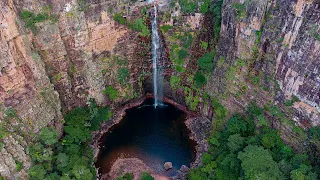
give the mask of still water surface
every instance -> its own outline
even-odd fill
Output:
[[[154,100],[150,99],[140,106],[127,110],[127,113],[123,120],[104,136],[103,141],[103,147],[96,164],[100,169],[100,173],[104,174],[108,173],[113,162],[120,157],[136,157],[144,161],[149,166],[156,171],[160,173],[164,173],[163,164],[167,161],[172,162],[175,169],[179,169],[183,165],[191,166],[189,165],[195,158],[194,142],[190,140],[188,136],[189,132],[184,123],[186,117],[184,113],[173,106],[169,104],[165,104],[156,108],[153,106]]]

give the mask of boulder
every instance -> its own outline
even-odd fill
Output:
[[[172,168],[173,167],[171,162],[165,162],[164,165],[164,167],[166,171]]]
[[[190,170],[189,169],[186,165],[182,165],[180,169],[181,172],[186,173]]]

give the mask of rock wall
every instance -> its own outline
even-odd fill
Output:
[[[140,7],[146,3],[137,3],[133,5],[130,1],[118,1],[114,0],[98,1],[87,1],[83,4],[76,0],[59,1],[25,0],[2,0],[0,4],[0,71],[0,122],[4,129],[1,133],[0,156],[0,175],[9,179],[26,178],[26,171],[30,166],[30,159],[27,154],[26,147],[31,143],[34,136],[42,127],[55,125],[60,131],[63,123],[63,118],[62,114],[76,107],[86,105],[92,97],[100,105],[107,105],[116,106],[129,99],[141,96],[142,82],[151,68],[150,55],[146,53],[137,57],[137,52],[149,52],[149,46],[142,43],[148,43],[149,39],[142,39],[137,32],[130,30],[125,26],[119,24],[113,20],[113,13],[117,12],[122,13],[128,18],[134,19],[140,15]],[[45,12],[56,18],[36,23],[36,32],[32,32],[29,28],[25,28],[25,22],[21,18],[21,14],[24,9],[36,14]],[[118,91],[118,98],[111,103],[107,95],[103,92],[107,86],[111,86]],[[118,68],[127,68],[129,76],[125,84],[121,84],[118,79]],[[23,166],[21,171],[16,169],[16,163],[22,162]],[[125,65],[118,63],[121,59]]]
[[[241,111],[247,106],[249,102],[255,101],[261,106],[277,105],[285,114],[286,118],[294,120],[296,125],[305,128],[320,125],[319,96],[319,78],[318,67],[320,60],[319,52],[320,12],[320,1],[296,0],[298,1],[276,0],[269,1],[257,0],[250,1],[244,0],[224,0],[222,14],[222,22],[219,42],[215,59],[217,66],[212,74],[209,82],[207,85],[207,92],[213,96],[220,97],[222,102],[228,109],[231,113]],[[302,138],[287,125],[282,122],[274,123],[274,127],[280,130],[282,138],[289,144],[300,150],[307,146],[306,139]],[[294,97],[298,97],[299,101],[290,106],[284,105],[286,101],[290,101]],[[271,119],[275,117],[270,116]]]
[[[267,1],[257,0],[251,1],[225,0],[223,5],[222,24],[219,43],[215,62],[222,58],[225,59],[223,66],[215,68],[207,88],[208,92],[213,95],[229,93],[235,95],[242,85],[247,87],[249,91],[246,95],[240,98],[234,97],[231,104],[236,104],[242,106],[247,104],[251,99],[255,99],[262,104],[266,102],[275,100],[276,104],[282,103],[286,100],[290,100],[293,94],[301,100],[293,105],[294,113],[291,114],[293,119],[300,124],[306,121],[311,125],[315,126],[320,124],[319,112],[319,75],[318,71],[319,57],[319,27],[320,19],[319,2],[306,0],[290,1],[279,0]],[[259,90],[255,92],[249,92],[253,89],[256,89],[254,84],[248,80],[248,75],[261,76],[260,86],[266,87],[266,91]],[[246,61],[246,66],[237,65],[242,61]],[[279,84],[280,89],[277,89],[277,84]],[[232,67],[233,72],[229,71]],[[233,76],[231,79],[227,76]]]

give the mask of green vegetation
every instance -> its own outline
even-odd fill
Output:
[[[261,121],[265,111],[254,104],[248,106],[245,116],[241,114],[236,114],[227,121],[226,125],[219,130],[212,134],[208,140],[210,147],[208,153],[203,155],[203,166],[196,169],[192,169],[188,176],[188,180],[213,179],[294,179],[303,179],[316,180],[318,177],[319,164],[311,165],[312,156],[304,154],[295,153],[292,148],[284,144],[280,137],[279,132],[273,129],[266,123],[255,124],[256,120]],[[219,103],[215,100],[214,104],[219,107]],[[317,134],[319,130],[312,130]],[[226,114],[224,113],[215,113],[218,114]],[[274,112],[279,111],[274,109]],[[278,112],[274,114],[280,114]]]
[[[65,180],[68,179],[74,179],[85,180],[96,179],[96,173],[93,167],[93,151],[89,146],[89,142],[91,138],[91,131],[98,130],[102,122],[108,120],[111,114],[108,108],[103,108],[97,107],[93,100],[89,107],[76,108],[65,116],[64,137],[58,141],[58,132],[53,127],[43,128],[38,136],[36,136],[35,144],[27,148],[32,161],[32,166],[28,172],[30,180],[57,179]]]
[[[201,47],[206,50],[208,47],[208,43],[204,41],[201,41]]]
[[[215,43],[217,43],[219,38],[221,28],[222,14],[222,8],[223,0],[217,0],[211,3],[213,4],[210,5],[210,9],[209,9],[211,13],[212,13],[214,18],[213,19],[214,25],[213,29],[214,33],[214,39]]]
[[[88,9],[89,5],[90,4],[87,4],[86,0],[77,0],[78,8],[79,11],[86,11]]]
[[[204,72],[205,73],[211,73],[213,69],[213,61],[215,54],[216,53],[210,52],[212,53],[207,53],[203,55],[203,56],[198,59],[198,63],[200,70]]]
[[[184,87],[184,92],[186,104],[189,106],[191,110],[195,111],[199,102],[200,102],[200,99],[199,94],[198,96],[195,92],[194,94],[194,90],[188,87]]]
[[[320,41],[320,33],[318,33],[317,29],[320,27],[314,26],[311,28],[311,33],[310,31],[311,36],[317,40],[318,41]]]
[[[47,20],[49,20],[53,23],[57,22],[57,17],[53,15],[50,15],[47,11],[36,14],[27,10],[23,10],[20,15],[21,19],[25,22],[25,27],[30,29],[33,33],[36,33],[37,31],[36,23],[43,22]]]
[[[150,32],[146,24],[146,16],[145,16],[142,18],[138,18],[133,22],[130,21],[125,18],[120,14],[119,13],[115,13],[113,17],[114,20],[118,22],[118,23],[122,25],[126,25],[131,29],[135,31],[140,32],[140,35],[145,37],[150,35]]]
[[[292,96],[291,100],[287,100],[284,102],[285,106],[291,106],[296,102],[300,102],[300,100],[297,96],[293,95]]]
[[[184,13],[192,13],[196,12],[198,8],[198,4],[197,0],[179,0],[179,4],[181,8],[181,11]]]
[[[201,72],[197,72],[195,76],[194,82],[195,80],[195,84],[198,88],[202,88],[205,84],[206,85],[207,82],[205,77]]]
[[[16,169],[17,171],[21,171],[23,168],[23,163],[19,161],[16,160],[15,162],[16,164]]]
[[[213,122],[213,129],[214,131],[222,129],[225,121],[225,119],[227,115],[227,109],[220,103],[218,99],[214,98],[212,98],[211,101],[215,115],[215,120]]]
[[[117,13],[115,13],[113,17],[113,19],[117,22],[122,25],[126,25],[127,23],[126,17],[125,19],[121,14]]]
[[[236,11],[237,15],[237,17],[240,19],[246,18],[246,6],[245,4],[237,3],[233,3],[232,5],[232,9],[233,7]]]
[[[256,31],[256,41],[255,42],[257,46],[260,42],[262,35],[262,31]]]
[[[312,139],[319,140],[320,140],[320,128],[318,125],[317,127],[313,127],[309,129],[310,136],[314,138]]]
[[[145,172],[143,172],[142,174],[141,172],[140,179],[141,180],[154,180],[154,179],[149,173]]]
[[[122,84],[124,84],[128,83],[129,72],[128,68],[119,68],[118,71],[118,77],[117,77],[119,82]]]
[[[49,145],[49,146],[54,144],[58,142],[58,139],[59,135],[55,128],[53,127],[44,127],[46,128],[42,128],[40,132],[40,138],[43,142],[44,144]]]
[[[118,91],[111,86],[108,86],[104,91],[103,93],[108,95],[108,96],[111,101],[113,101],[117,99],[119,94]]]
[[[134,176],[132,173],[126,173],[124,176],[116,178],[116,180],[133,180]]]
[[[160,28],[161,30],[164,34],[168,32],[168,30],[172,29],[173,27],[170,25],[162,25]]]
[[[141,33],[139,34],[143,36],[147,36],[151,33],[150,32],[148,28],[145,23],[145,20],[141,18],[137,18],[134,23],[128,23],[128,27],[131,29],[135,30],[136,31]]]
[[[174,76],[173,74],[170,79],[170,83],[172,88],[175,89],[176,89],[180,86],[181,78],[178,76]]]

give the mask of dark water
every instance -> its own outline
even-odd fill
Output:
[[[119,157],[136,157],[144,161],[149,166],[156,171],[160,173],[164,172],[163,165],[167,160],[173,163],[174,168],[179,169],[183,165],[191,166],[189,165],[195,158],[194,142],[190,140],[188,136],[189,132],[184,124],[185,114],[173,106],[168,104],[164,106],[159,106],[155,109],[152,105],[154,101],[151,99],[146,101],[143,105],[127,110],[127,113],[123,120],[108,134],[103,139],[104,146],[98,158],[97,165],[100,169],[100,173],[108,173],[113,162]]]

